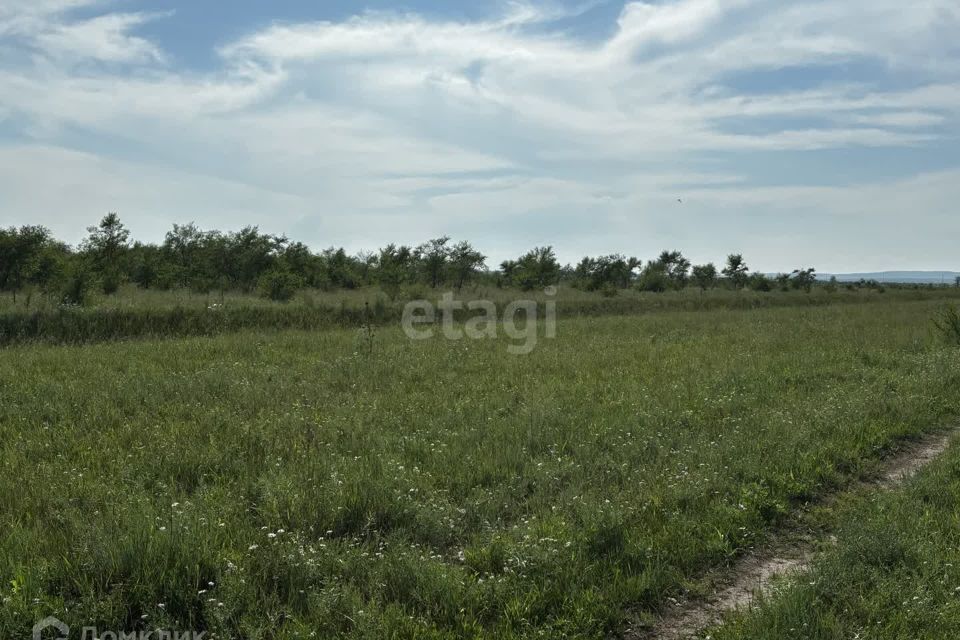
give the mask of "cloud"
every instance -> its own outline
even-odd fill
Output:
[[[202,216],[230,227],[254,221],[291,225],[319,243],[381,243],[414,235],[461,234],[506,246],[532,241],[631,252],[624,242],[651,230],[644,242],[697,246],[696,228],[676,210],[676,190],[694,194],[693,209],[709,240],[748,244],[707,215],[707,207],[746,223],[758,210],[775,205],[764,194],[790,197],[793,215],[844,216],[856,192],[906,206],[906,201],[872,185],[889,184],[889,175],[834,185],[842,171],[797,169],[836,150],[903,165],[897,187],[927,202],[920,189],[935,189],[931,217],[944,209],[941,194],[955,194],[937,169],[952,170],[960,161],[941,152],[957,136],[960,122],[960,53],[951,34],[960,29],[960,6],[951,0],[925,0],[907,8],[890,0],[831,2],[824,0],[683,0],[627,2],[603,35],[577,27],[596,4],[511,3],[484,19],[470,20],[397,12],[362,12],[342,20],[257,24],[241,37],[210,36],[214,65],[185,65],[184,54],[145,35],[141,27],[153,19],[176,23],[178,15],[121,11],[124,5],[107,0],[6,0],[0,11],[0,140],[0,155],[12,170],[14,156],[29,159],[30,172],[52,167],[110,185],[99,193],[92,186],[73,200],[87,220],[115,207],[166,224]],[[18,218],[69,204],[63,184],[47,194],[20,168],[3,211]],[[906,151],[926,154],[929,182],[910,181],[913,168],[900,159]],[[778,220],[785,238],[794,232],[790,220]],[[244,214],[233,224],[230,208]],[[768,242],[777,226],[763,229]]]
[[[872,126],[907,128],[921,128],[930,127],[942,124],[947,121],[947,117],[935,113],[916,111],[898,111],[854,116],[851,120],[857,124]]]
[[[105,3],[97,0],[39,0],[28,2],[21,0],[10,0],[0,8],[0,34],[15,39],[18,49],[27,50],[37,55],[53,59],[60,65],[72,66],[85,61],[96,61],[108,63],[159,63],[165,60],[160,48],[146,39],[131,34],[133,30],[152,20],[170,16],[170,13],[109,13],[86,19],[71,18],[73,10],[94,8]]]
[[[130,35],[131,30],[160,16],[156,14],[132,13],[128,14],[109,14],[70,24],[55,25],[37,34],[36,39],[37,46],[48,55],[62,59],[90,59],[108,62],[137,63],[164,62],[164,56],[159,48],[145,39]]]

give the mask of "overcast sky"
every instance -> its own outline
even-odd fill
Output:
[[[535,245],[552,244],[565,262],[587,254],[619,252],[647,259],[663,249],[681,249],[696,263],[742,251],[753,268],[774,272],[809,265],[826,272],[896,268],[960,269],[960,3],[955,0],[724,0],[493,2],[470,0],[272,0],[0,0],[0,226],[41,223],[72,243],[107,211],[118,211],[137,238],[158,242],[174,222],[228,230],[253,225],[321,247],[376,248],[390,242],[413,243],[444,234],[473,241],[496,263]]]

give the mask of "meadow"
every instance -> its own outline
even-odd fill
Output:
[[[649,624],[672,597],[709,591],[708,573],[773,535],[790,511],[871,471],[903,442],[956,420],[960,403],[960,354],[934,332],[932,321],[945,296],[889,292],[858,304],[811,303],[804,293],[789,294],[797,304],[750,309],[720,307],[615,315],[562,313],[556,336],[523,358],[507,354],[508,339],[411,341],[391,322],[374,330],[332,327],[314,331],[249,329],[208,336],[66,345],[18,343],[0,352],[0,638],[27,637],[35,621],[52,614],[77,628],[201,630],[216,638],[605,638]],[[792,619],[779,612],[731,627],[726,637],[789,637],[750,631],[813,620],[801,610],[819,593],[797,588]],[[891,550],[890,567],[912,552],[905,541]]]
[[[411,285],[392,298],[377,286],[335,291],[301,289],[290,303],[278,303],[254,294],[232,292],[203,294],[181,289],[167,291],[145,290],[129,284],[115,295],[92,295],[84,306],[64,305],[49,296],[0,295],[0,346],[27,343],[76,344],[148,337],[210,336],[244,330],[314,330],[399,324],[408,301],[424,299],[438,304],[443,290]],[[759,291],[718,288],[702,291],[692,287],[657,293],[625,288],[610,296],[562,285],[550,296],[543,290],[526,291],[492,286],[471,286],[452,294],[456,300],[489,300],[501,313],[514,300],[529,299],[537,302],[541,310],[548,300],[556,300],[560,317],[640,314],[667,311],[705,311],[717,309],[752,309],[787,306],[791,307],[938,300],[946,303],[960,299],[960,287],[905,286],[884,288],[843,287],[833,290],[821,285],[809,291]],[[454,316],[461,322],[470,314],[458,311]]]

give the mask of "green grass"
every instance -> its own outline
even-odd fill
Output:
[[[222,298],[217,294],[197,294],[186,291],[144,291],[128,285],[119,295],[97,297],[84,307],[61,307],[44,298],[30,300],[21,294],[14,305],[12,295],[0,299],[0,346],[27,343],[73,344],[143,338],[171,338],[213,335],[251,329],[273,330],[292,329],[306,330],[398,324],[407,300],[424,299],[437,304],[444,292],[420,287],[406,290],[403,297],[391,300],[378,288],[333,292],[302,290],[291,304],[274,303],[252,295],[229,293]],[[820,287],[812,292],[766,292],[715,290],[702,293],[693,289],[658,294],[626,290],[612,298],[563,286],[555,297],[547,297],[544,292],[527,292],[489,287],[471,287],[457,293],[457,300],[491,300],[502,311],[511,301],[530,298],[541,304],[556,300],[560,317],[623,315],[670,311],[703,311],[717,309],[751,309],[787,306],[805,307],[838,304],[881,304],[916,300],[949,302],[960,298],[960,288],[898,288],[881,292],[869,289],[829,291]]]
[[[0,353],[0,638],[24,637],[37,619],[53,614],[74,625],[116,629],[166,628],[206,630],[223,638],[456,638],[606,637],[655,612],[672,594],[697,587],[705,568],[724,564],[771,532],[792,507],[872,467],[896,440],[927,431],[955,416],[960,398],[960,357],[935,337],[930,320],[939,303],[889,301],[885,303],[568,319],[528,357],[508,356],[505,341],[409,341],[396,327],[377,330],[370,345],[355,331],[240,333],[217,337],[75,346],[17,346]]]
[[[735,291],[719,288],[702,292],[693,286],[684,290],[661,293],[643,292],[633,289],[619,290],[612,300],[599,292],[589,292],[560,285],[560,298],[574,306],[595,304],[599,302],[639,305],[651,309],[697,309],[741,305],[745,308],[781,305],[786,301],[796,304],[898,300],[960,299],[960,289],[953,287],[916,287],[909,285],[887,285],[883,292],[867,288],[850,290],[843,286],[833,293],[820,286],[809,293],[801,291],[784,291],[759,292],[748,290]],[[88,307],[95,309],[127,310],[136,309],[202,309],[221,304],[228,307],[292,306],[299,305],[333,307],[337,306],[358,307],[388,298],[379,287],[368,287],[351,290],[324,291],[309,289],[299,291],[289,306],[273,302],[257,295],[233,291],[200,293],[184,289],[163,290],[145,290],[128,283],[116,295],[91,294]],[[59,302],[55,297],[20,292],[15,299],[12,293],[0,293],[0,313],[58,310]],[[515,289],[503,289],[488,285],[468,285],[458,294],[458,298],[473,299],[487,299],[503,304],[518,298],[545,299],[542,291],[525,292]],[[423,285],[410,285],[402,289],[397,299],[403,301],[422,298],[437,299],[443,290],[433,290]]]
[[[716,640],[794,639],[799,640],[844,640],[852,638],[879,640],[921,639],[938,640],[960,637],[960,449],[955,444],[942,458],[899,491],[847,501],[834,516],[839,523],[836,547],[828,550],[809,573],[795,578],[752,613],[736,615],[723,627],[708,634]]]

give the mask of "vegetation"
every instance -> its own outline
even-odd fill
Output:
[[[229,234],[176,224],[159,246],[133,241],[117,214],[108,214],[75,250],[34,225],[0,232],[0,431],[0,637],[27,637],[35,621],[52,614],[74,625],[123,630],[197,630],[219,638],[457,638],[610,637],[651,619],[674,595],[709,588],[702,576],[765,539],[791,510],[868,469],[896,443],[957,417],[960,395],[958,287],[821,282],[811,267],[773,276],[751,271],[742,255],[732,253],[721,270],[712,263],[695,266],[677,249],[647,261],[613,253],[562,267],[552,247],[537,247],[491,271],[480,250],[447,237],[355,255],[334,247],[321,252],[249,227]],[[949,472],[960,463],[956,454],[904,494],[842,507],[839,545],[806,577],[753,615],[735,616],[714,638],[954,637],[960,627],[951,609],[960,581],[953,576],[960,486]],[[522,359],[508,354],[508,335],[481,341],[408,340],[397,327],[406,302],[452,291],[458,300],[490,300],[498,315],[520,297],[558,305],[559,334]],[[467,322],[473,313],[458,306],[452,321]]]
[[[234,292],[198,293],[183,290],[159,291],[123,286],[118,294],[108,295],[92,291],[87,273],[82,272],[70,280],[76,292],[68,294],[84,300],[86,305],[37,303],[0,304],[0,346],[33,342],[62,343],[82,343],[134,338],[208,336],[248,329],[275,331],[285,329],[313,330],[399,324],[407,300],[442,295],[415,288],[403,288],[392,295],[377,287],[331,292],[300,290],[293,295],[296,277],[288,272],[272,273],[261,279],[260,291],[267,296]],[[462,301],[478,299],[491,300],[499,315],[517,299],[532,299],[540,305],[541,317],[547,300],[556,301],[560,318],[722,309],[754,309],[788,306],[820,306],[834,304],[878,304],[888,297],[898,301],[919,300],[955,301],[959,298],[954,288],[926,289],[900,288],[882,297],[871,289],[856,289],[830,293],[824,287],[807,294],[792,291],[765,293],[717,289],[710,291],[681,290],[654,293],[628,289],[611,298],[608,290],[589,292],[561,285],[554,297],[541,290],[523,291],[493,287],[477,287],[454,297]],[[461,322],[473,314],[461,309],[453,314]]]
[[[692,282],[703,292],[716,286],[718,274],[715,264],[709,263],[708,264],[695,266],[692,271]]]
[[[748,280],[749,267],[740,254],[733,254],[728,257],[726,266],[722,272],[725,277],[728,278],[735,288],[743,288],[746,284]]]
[[[0,370],[0,638],[28,637],[35,621],[52,614],[77,627],[94,623],[102,629],[197,629],[224,638],[310,638],[608,637],[621,631],[634,614],[645,620],[681,591],[700,588],[697,577],[764,539],[791,509],[866,469],[894,443],[954,418],[960,405],[960,362],[955,348],[935,339],[928,319],[941,303],[936,300],[909,301],[890,295],[860,304],[561,319],[558,334],[523,359],[506,354],[507,336],[484,341],[407,340],[398,329],[262,332],[158,342],[144,340],[89,346],[17,346],[6,349]],[[958,583],[944,562],[925,567],[926,545],[957,549],[952,518],[917,536],[926,513],[949,512],[955,486],[943,497],[933,483],[893,532],[876,526],[851,559],[881,554],[856,580],[872,586],[891,568],[928,603],[943,603]],[[843,595],[819,608],[804,601],[805,616],[868,605],[879,612],[884,593],[862,606],[836,576],[818,592]],[[832,299],[816,290],[808,294],[730,292],[725,299]],[[262,302],[258,308],[290,314],[309,305]],[[678,292],[637,299],[698,301],[701,294]],[[626,300],[590,295],[605,306]]]
[[[960,346],[960,309],[955,305],[948,305],[939,313],[938,317],[935,321],[935,326],[948,344]]]
[[[752,613],[736,615],[722,628],[711,631],[708,637],[718,640],[753,640],[757,638],[776,638],[786,640],[817,640],[857,638],[884,640],[919,638],[934,640],[960,637],[960,617],[957,610],[957,598],[960,591],[960,529],[956,526],[960,511],[960,449],[954,446],[938,461],[900,491],[848,500],[830,518],[836,521],[837,543],[826,550],[811,572],[796,577]]]
[[[537,247],[514,260],[503,261],[497,270],[488,270],[485,256],[468,242],[454,242],[448,237],[435,238],[416,247],[389,245],[376,252],[349,255],[343,248],[332,248],[316,253],[304,244],[247,227],[237,232],[203,231],[192,224],[174,225],[160,246],[133,241],[117,213],[110,213],[96,226],[88,227],[88,237],[75,249],[53,239],[48,230],[34,226],[0,230],[0,291],[10,292],[15,303],[19,294],[29,308],[39,297],[58,304],[86,305],[94,292],[114,296],[128,284],[155,291],[188,290],[202,294],[217,293],[223,301],[229,292],[254,293],[281,303],[293,299],[301,288],[340,292],[377,287],[391,300],[403,299],[412,290],[450,288],[459,291],[472,287],[494,287],[531,291],[561,284],[610,298],[632,290],[655,293],[682,291],[692,284],[704,292],[714,288],[768,292],[776,287],[765,274],[751,274],[741,254],[730,255],[721,274],[712,263],[695,267],[678,250],[666,251],[648,262],[618,254],[584,258],[575,266],[561,266],[552,247]],[[781,289],[811,290],[819,284],[813,269],[801,269],[777,279]],[[858,288],[873,287],[864,281]]]

